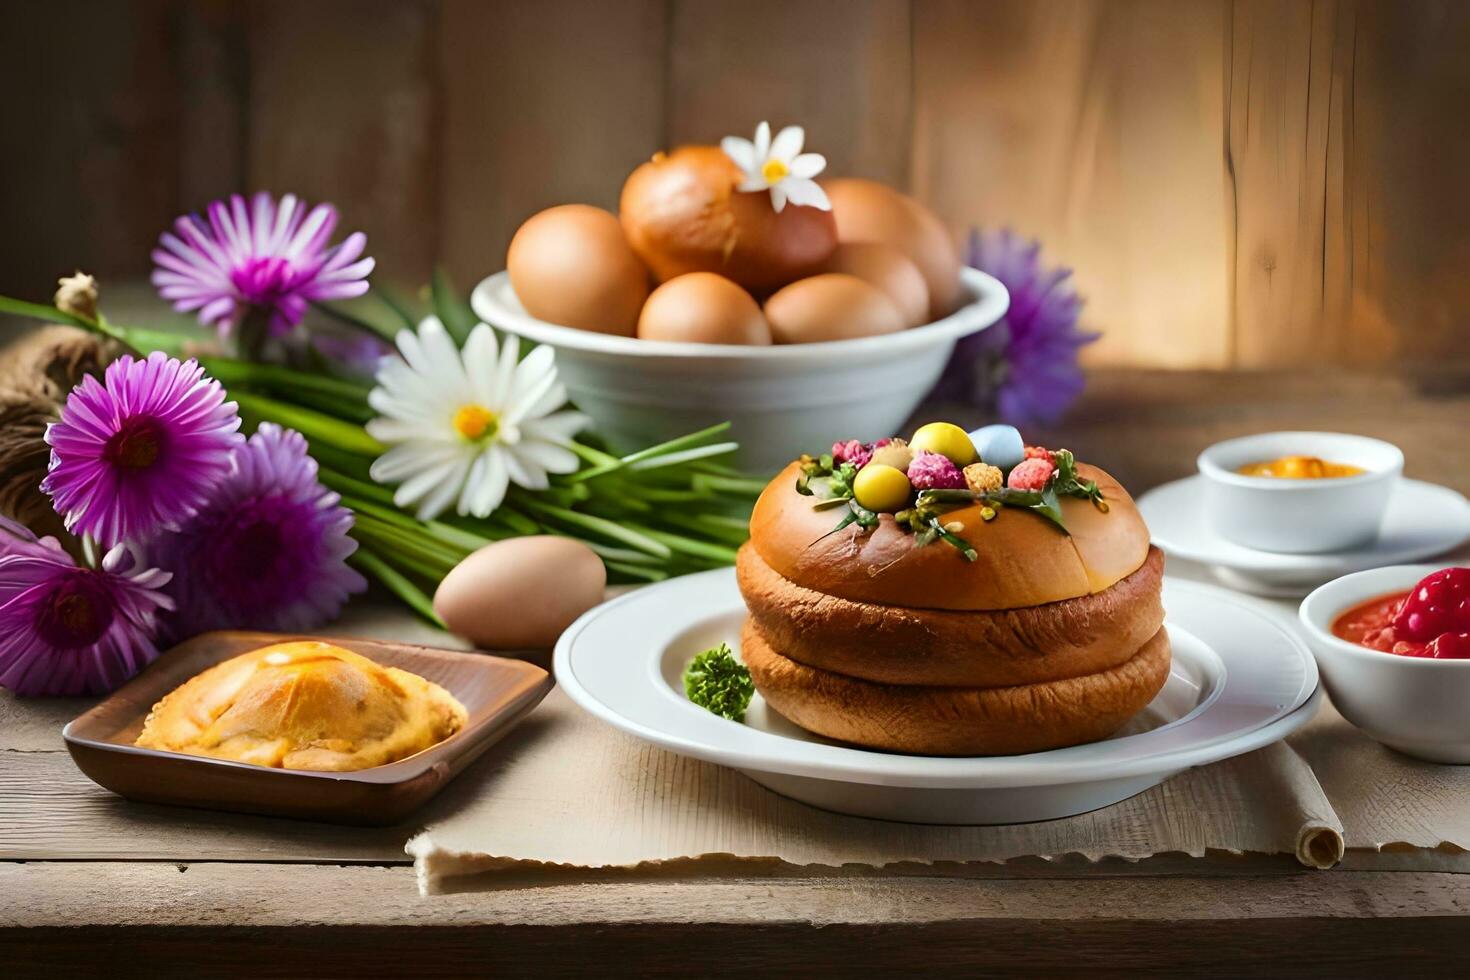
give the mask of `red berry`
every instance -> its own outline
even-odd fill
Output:
[[[1440,659],[1470,659],[1470,633],[1462,632],[1443,633],[1428,644],[1426,649],[1425,656]]]
[[[1404,600],[1393,622],[1394,630],[1405,638],[1424,643],[1446,633],[1470,631],[1470,568],[1452,567],[1434,572],[1420,581]]]

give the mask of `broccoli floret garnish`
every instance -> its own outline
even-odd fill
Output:
[[[686,695],[690,701],[717,715],[738,722],[743,721],[745,712],[754,693],[754,687],[747,669],[735,659],[727,644],[721,643],[718,647],[707,650],[697,656],[683,674]]]

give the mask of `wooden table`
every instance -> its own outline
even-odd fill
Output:
[[[505,876],[495,890],[420,898],[402,845],[420,824],[455,805],[454,785],[411,824],[385,829],[344,828],[127,803],[92,785],[74,768],[61,745],[58,729],[89,702],[81,700],[22,701],[0,693],[0,974],[57,976],[85,970],[144,975],[356,976],[379,973],[442,976],[492,972],[695,974],[720,970],[807,975],[838,970],[1160,973],[1287,972],[1338,976],[1384,969],[1413,974],[1466,968],[1465,915],[1470,914],[1470,875],[1413,871],[1413,856],[1352,853],[1332,872],[1303,871],[1290,856],[1162,856],[1135,864],[1019,861],[996,866],[921,868],[843,874],[541,871]],[[1232,375],[1101,371],[1069,426],[1044,438],[1104,464],[1135,491],[1189,473],[1198,448],[1220,437],[1271,428],[1338,428],[1391,438],[1405,448],[1409,473],[1470,491],[1470,380],[1463,376]],[[349,611],[342,632],[372,633],[397,612],[367,602]],[[514,734],[494,752],[515,751]],[[473,785],[474,768],[455,785]]]

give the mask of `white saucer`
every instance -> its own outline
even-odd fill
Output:
[[[1155,544],[1169,555],[1211,566],[1217,576],[1230,587],[1265,595],[1298,596],[1333,578],[1369,568],[1412,562],[1453,550],[1470,538],[1470,502],[1453,489],[1415,480],[1401,479],[1391,498],[1380,537],[1371,545],[1347,551],[1321,554],[1283,554],[1251,549],[1224,539],[1210,527],[1203,510],[1202,476],[1195,476],[1160,486],[1138,497],[1137,504]]]
[[[558,682],[578,704],[609,724],[675,752],[736,768],[777,792],[823,808],[865,816],[925,823],[1005,823],[1056,818],[1106,806],[1144,790],[1183,769],[1250,751],[1280,738],[1309,720],[1320,699],[1316,664],[1304,645],[1270,610],[1214,586],[1165,579],[1164,598],[1174,655],[1173,670],[1163,690],[1123,733],[1102,742],[1021,756],[944,758],[877,752],[831,742],[800,729],[755,697],[743,725],[720,718],[688,702],[682,692],[681,672],[696,654],[723,641],[738,651],[739,627],[746,613],[730,568],[675,579],[629,593],[587,613],[565,632],[555,650],[554,667]]]

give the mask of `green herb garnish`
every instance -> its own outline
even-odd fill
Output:
[[[710,649],[696,656],[684,673],[683,678],[686,695],[691,702],[715,714],[733,721],[741,722],[754,692],[754,686],[747,669],[737,661],[726,642]]]

